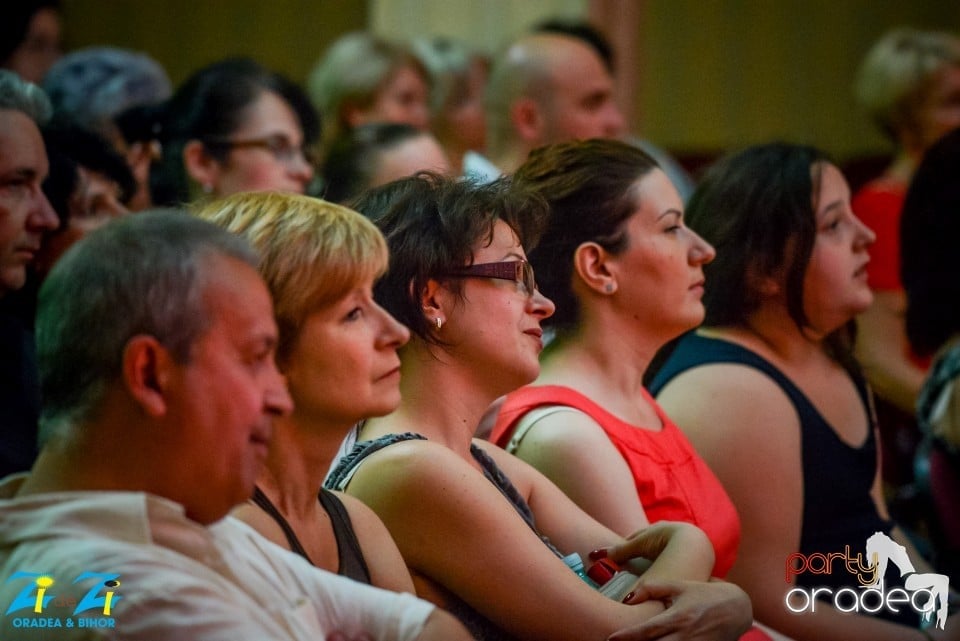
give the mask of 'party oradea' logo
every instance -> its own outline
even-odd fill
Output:
[[[839,611],[875,614],[885,609],[895,614],[908,607],[919,613],[924,623],[929,624],[936,613],[936,626],[944,630],[948,608],[949,577],[934,573],[917,573],[904,547],[882,532],[877,532],[867,539],[865,553],[852,554],[848,545],[843,552],[803,554],[795,553],[788,556],[786,563],[786,583],[790,583],[793,576],[807,573],[815,575],[833,575],[846,572],[856,587],[845,587],[835,590],[829,587],[793,588],[786,593],[785,604],[790,611],[799,614],[815,611],[817,599],[826,599]],[[903,580],[903,587],[884,590],[884,576],[890,563],[897,567]]]
[[[17,571],[3,583],[13,586],[18,583],[24,584],[4,612],[3,628],[113,628],[115,623],[112,614],[112,608],[122,597],[119,593],[119,575],[113,573],[83,572],[71,580],[56,578],[53,573],[26,571]]]

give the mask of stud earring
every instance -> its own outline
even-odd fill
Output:
[[[443,322],[441,318],[437,316],[436,320],[436,324],[437,330],[440,330],[442,328],[442,324]]]
[[[607,293],[613,293],[614,291],[614,285],[611,283],[606,283],[604,290]]]

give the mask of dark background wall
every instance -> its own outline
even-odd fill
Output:
[[[164,64],[175,84],[200,65],[233,54],[247,54],[301,82],[327,45],[344,32],[367,28],[397,38],[438,33],[462,38],[489,52],[535,20],[553,14],[591,17],[615,37],[621,50],[620,79],[627,89],[621,100],[635,131],[687,158],[709,157],[720,150],[779,137],[819,145],[842,161],[884,153],[889,149],[854,103],[851,87],[857,66],[870,45],[888,29],[898,24],[960,32],[960,0],[295,0],[62,0],[67,48],[106,43],[143,50]]]

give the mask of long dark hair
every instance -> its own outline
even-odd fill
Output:
[[[273,91],[286,101],[296,115],[303,133],[305,145],[315,141],[319,134],[319,118],[303,91],[291,81],[248,58],[231,58],[210,65],[196,72],[180,86],[165,106],[160,120],[158,137],[164,151],[157,171],[151,172],[151,191],[155,205],[178,205],[191,200],[190,184],[183,161],[183,149],[192,139],[202,142],[208,154],[222,163],[229,153],[229,148],[210,141],[227,138],[241,126],[245,109],[265,91]]]
[[[534,150],[513,177],[518,186],[534,190],[546,200],[550,209],[547,226],[536,249],[529,252],[529,259],[536,271],[541,291],[556,304],[556,312],[543,323],[555,327],[560,334],[573,330],[579,322],[580,304],[572,288],[573,256],[578,246],[587,241],[594,241],[612,254],[618,254],[628,248],[624,224],[637,209],[636,195],[633,188],[640,179],[658,166],[650,156],[636,147],[614,140],[595,139],[553,145]]]
[[[761,301],[759,286],[763,277],[776,276],[784,282],[788,313],[799,329],[805,330],[808,323],[803,307],[803,284],[816,236],[815,214],[822,165],[831,161],[822,151],[810,146],[777,142],[750,147],[723,159],[708,171],[686,207],[687,224],[716,248],[717,258],[703,267],[707,283],[703,301],[706,309],[705,326],[744,326]],[[829,353],[851,373],[859,371],[852,355],[854,325],[852,320],[826,338],[825,344]]]

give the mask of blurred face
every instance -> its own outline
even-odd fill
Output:
[[[378,93],[373,104],[361,117],[359,124],[382,122],[407,124],[425,130],[429,127],[428,86],[422,76],[413,67],[405,66],[396,71]]]
[[[192,344],[190,362],[176,366],[170,382],[169,409],[171,424],[178,428],[170,454],[176,456],[179,483],[189,517],[204,524],[220,520],[232,507],[250,498],[260,466],[266,458],[274,418],[291,412],[292,403],[273,359],[277,336],[270,294],[254,267],[231,258],[217,257],[210,260],[204,302],[210,317],[210,327]]]
[[[638,331],[646,332],[665,342],[700,324],[705,312],[701,299],[704,291],[703,265],[715,258],[715,249],[683,223],[683,204],[674,186],[662,171],[655,169],[638,180],[633,187],[638,207],[625,224],[627,243],[625,251],[610,260],[617,270],[617,298],[625,313],[635,318]]]
[[[585,44],[564,38],[551,71],[552,92],[541,101],[544,123],[540,144],[550,144],[578,139],[601,138],[616,138],[623,133],[625,126],[624,118],[614,100],[613,91],[613,79],[598,56]]]
[[[924,150],[933,144],[947,133],[960,126],[960,66],[950,66],[940,72],[933,83],[921,114],[921,143]]]
[[[454,359],[470,367],[490,394],[495,397],[533,381],[539,373],[539,355],[543,346],[540,322],[553,314],[555,306],[536,289],[531,296],[522,285],[512,280],[476,277],[461,278],[463,301],[452,299],[445,322],[438,336],[451,345],[447,349]],[[492,243],[474,247],[474,265],[527,259],[525,253],[512,229],[504,222],[496,221]]]
[[[69,201],[69,214],[65,228],[56,233],[45,238],[41,251],[37,258],[37,270],[43,274],[48,273],[58,258],[74,243],[90,232],[116,218],[130,213],[120,200],[120,187],[115,181],[100,173],[78,166],[78,184]]]
[[[246,109],[242,125],[229,137],[233,145],[225,162],[219,165],[212,187],[215,194],[219,196],[248,191],[274,191],[304,193],[313,175],[313,168],[304,157],[302,150],[304,142],[302,129],[295,113],[282,97],[273,92],[265,91]]]
[[[61,27],[58,11],[48,7],[37,11],[32,17],[23,41],[13,52],[5,63],[5,67],[17,73],[21,78],[38,85],[48,70],[61,56]]]
[[[296,407],[294,417],[307,421],[338,425],[345,429],[362,418],[385,415],[393,411],[400,403],[400,361],[396,351],[409,340],[409,331],[372,300],[372,279],[360,284],[340,300],[328,307],[314,311],[307,316],[296,342],[283,368]]]
[[[866,265],[869,261],[868,248],[876,236],[851,211],[849,188],[841,172],[831,164],[823,164],[817,168],[822,170],[815,214],[817,231],[814,246],[804,278],[803,305],[811,331],[818,335],[826,335],[843,325],[857,314],[867,309],[872,301],[872,293],[867,284]]]
[[[455,97],[444,107],[441,122],[435,123],[443,130],[444,142],[448,145],[447,137],[456,140],[454,144],[458,150],[484,150],[486,135],[486,125],[483,98],[487,75],[486,68],[482,60],[476,58],[471,64],[461,94]]]
[[[0,110],[0,297],[23,286],[26,278],[26,266],[34,260],[40,248],[44,232],[56,229],[59,222],[40,186],[48,173],[48,161],[40,133],[33,121],[23,113],[11,110]]]
[[[452,171],[448,159],[434,138],[428,134],[423,134],[406,140],[394,147],[384,151],[379,155],[377,169],[371,181],[370,188],[375,187],[405,177],[410,176],[420,171],[427,170],[449,175]]]

